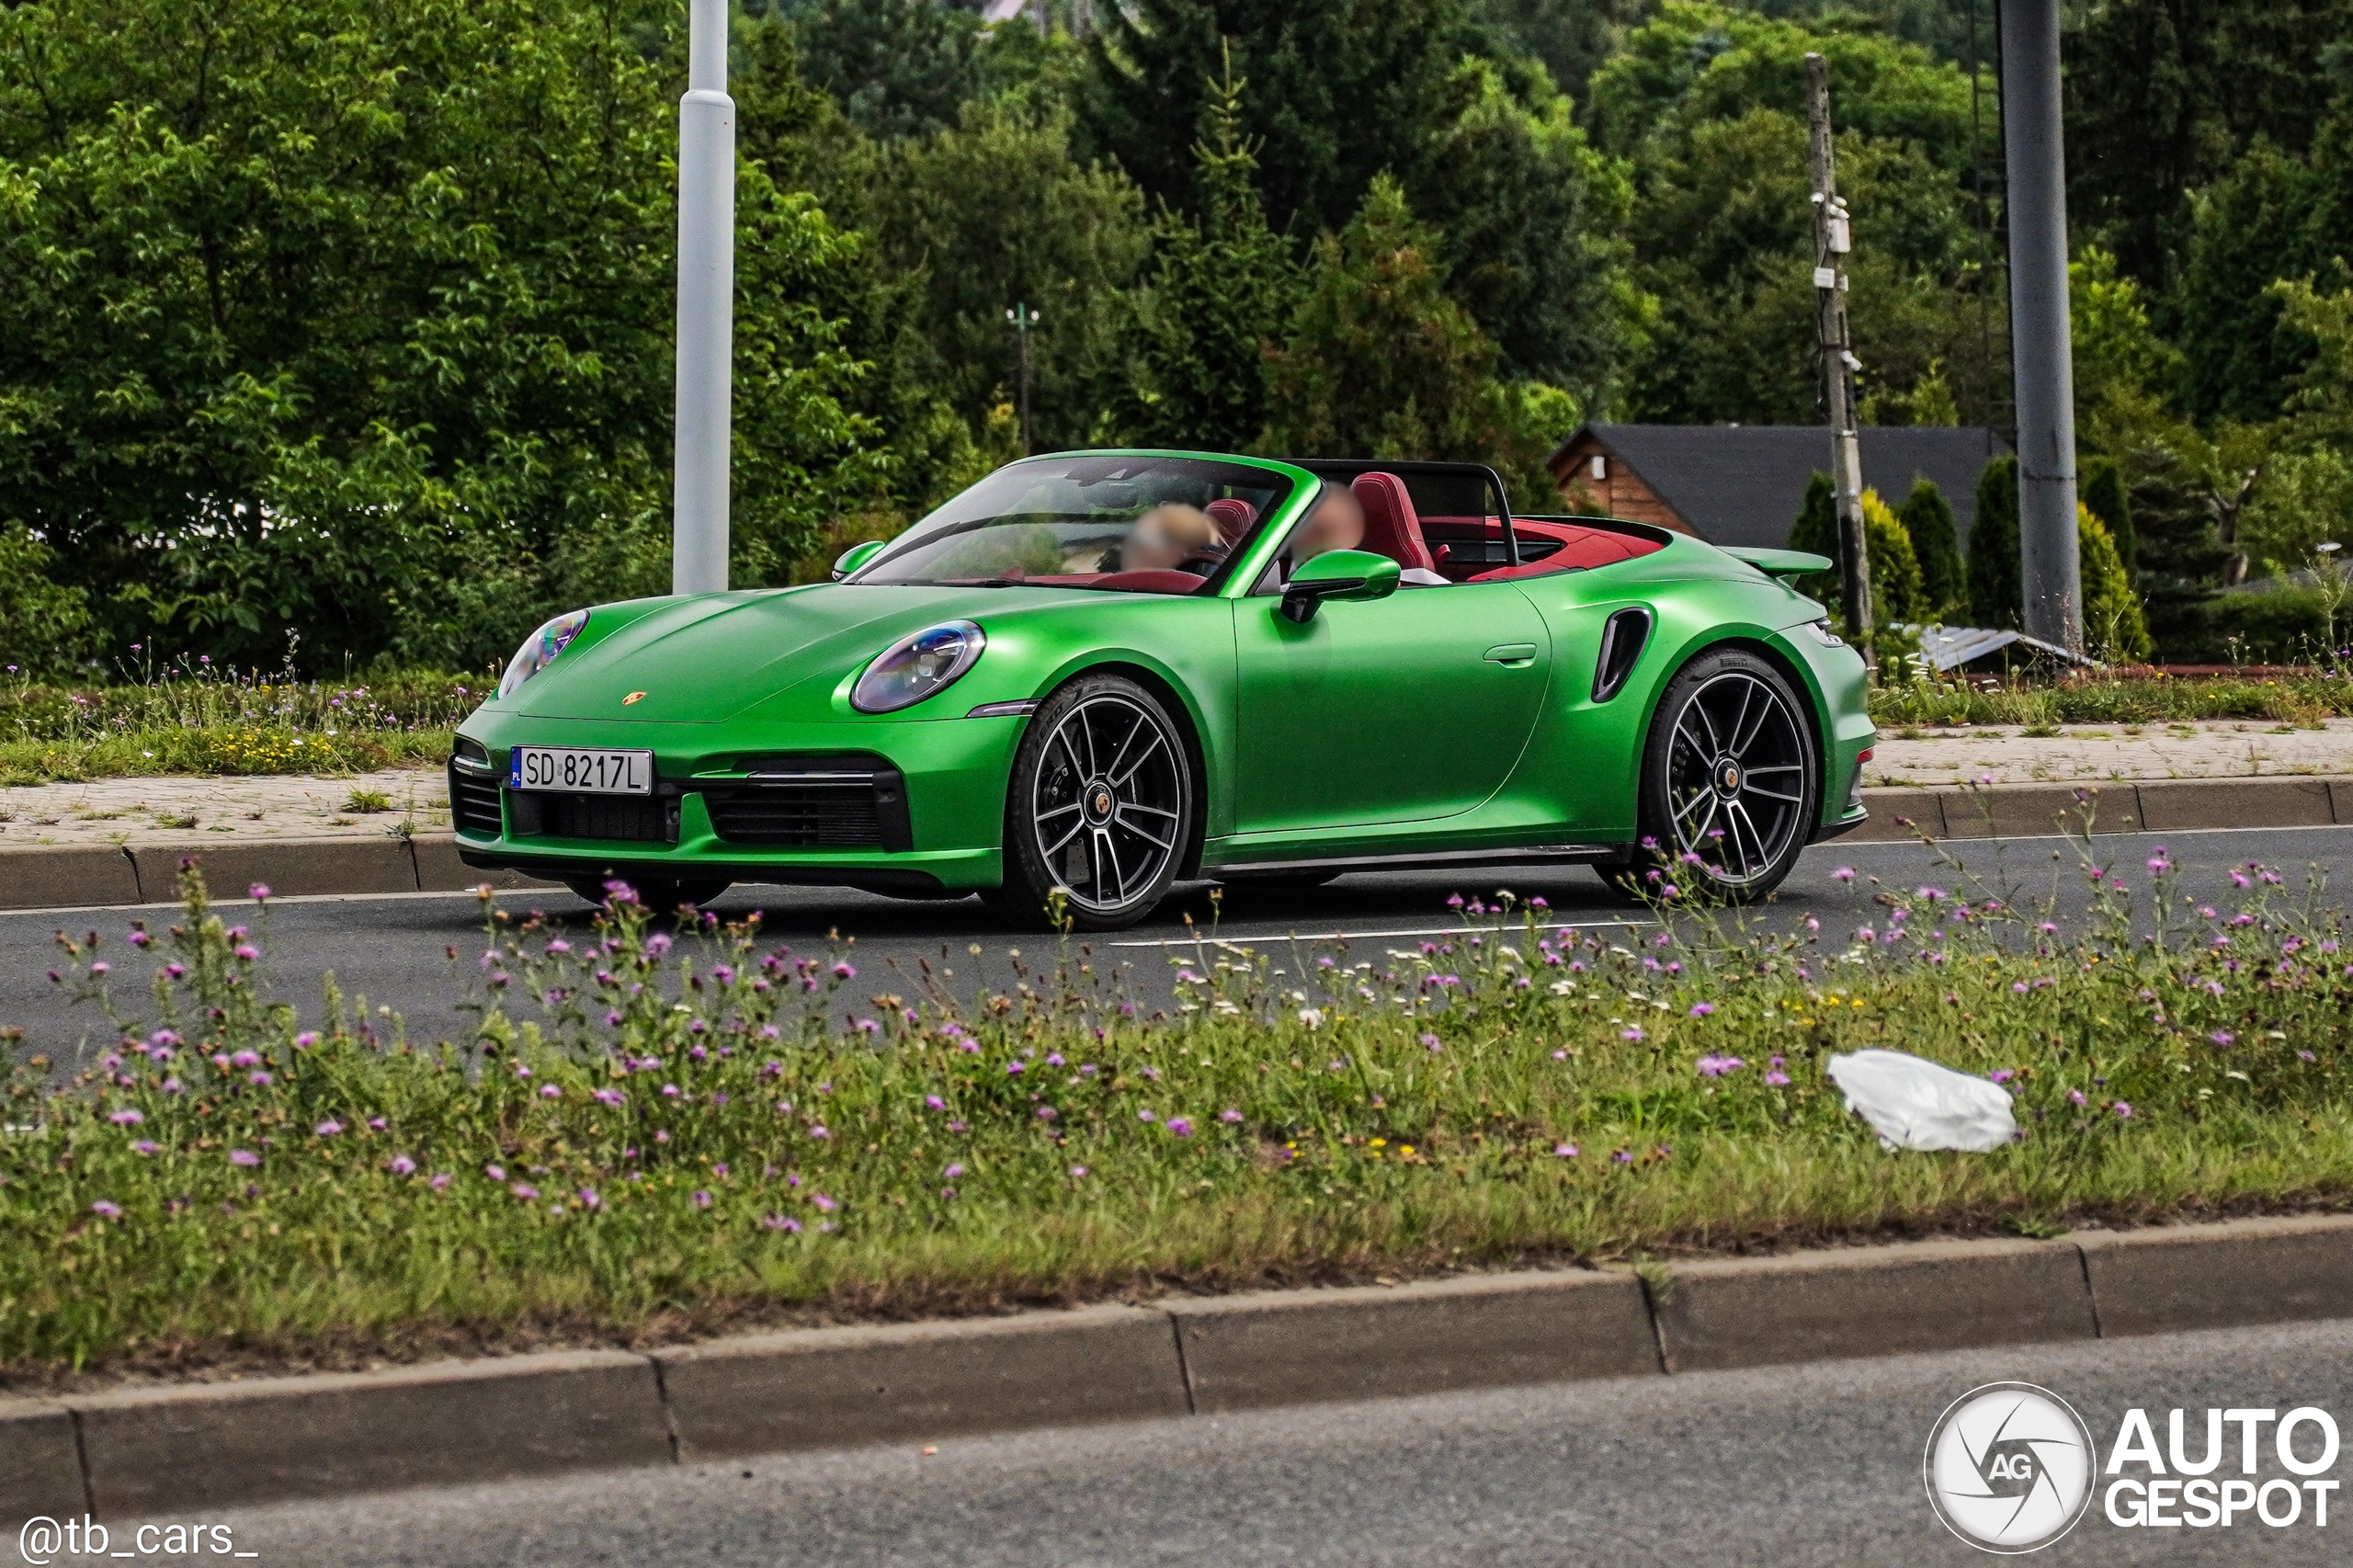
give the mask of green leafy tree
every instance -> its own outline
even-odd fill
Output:
[[[2200,196],[2258,143],[2295,157],[2310,145],[2336,90],[2337,70],[2313,68],[2325,59],[2341,62],[2349,20],[2339,0],[2106,0],[2104,4],[2065,8],[2067,197],[2075,231],[2117,256],[2122,274],[2164,297],[2177,281]]]
[[[1921,574],[1923,616],[1933,619],[1941,618],[1968,604],[1967,567],[1960,551],[1953,511],[1938,486],[1924,477],[1916,479],[1897,515],[1912,547]]]
[[[1006,313],[1018,303],[1039,312],[1042,324],[1031,333],[1033,426],[1040,450],[1082,446],[1102,437],[1103,389],[1120,373],[1125,294],[1146,259],[1151,239],[1142,194],[1119,169],[1074,155],[1067,110],[1011,100],[966,101],[954,129],[873,149],[857,176],[859,207],[886,266],[915,300],[905,346],[912,372],[938,391],[978,439],[996,408],[1018,393],[1018,345]]]
[[[1870,574],[1874,624],[1882,627],[1899,622],[1916,622],[1934,613],[1935,605],[1927,596],[1921,564],[1904,525],[1873,489],[1862,494],[1866,561]],[[1817,471],[1812,477],[1789,538],[1789,549],[1822,555],[1837,563],[1843,557],[1833,483],[1829,474]],[[1798,578],[1798,587],[1842,616],[1844,604],[1841,573],[1835,570]]]
[[[1443,289],[1435,233],[1414,217],[1396,181],[1376,178],[1361,210],[1343,233],[1318,244],[1287,342],[1269,360],[1270,449],[1297,455],[1473,458],[1487,451],[1487,393],[1496,352],[1466,312]]]
[[[2089,460],[2082,468],[2081,501],[2108,528],[2127,574],[2136,571],[2136,545],[2128,491],[2121,467],[2113,458],[2099,457]]]
[[[1577,403],[1560,388],[1495,380],[1496,351],[1463,307],[1445,293],[1434,233],[1414,217],[1398,185],[1385,176],[1375,179],[1362,209],[1341,235],[1325,237],[1316,248],[1285,346],[1269,358],[1267,376],[1270,419],[1261,449],[1297,456],[1376,456],[1484,460],[1494,463],[1520,494],[1544,494],[1553,490],[1540,460],[1576,424]]]
[[[0,662],[12,674],[55,675],[63,673],[88,653],[90,618],[85,592],[78,587],[58,582],[53,576],[54,552],[20,524],[0,522]]]
[[[2110,531],[2090,509],[2079,503],[2077,516],[2083,621],[2086,651],[2107,661],[2143,662],[2151,655],[2153,645],[2140,599]]]
[[[2005,455],[1989,461],[1980,474],[1974,499],[1974,509],[1968,544],[1968,593],[1971,619],[1975,626],[1996,629],[2018,629],[2021,613],[2019,509],[2018,467],[2016,457]]]
[[[1125,437],[1139,444],[1242,449],[1267,425],[1266,359],[1289,321],[1301,283],[1287,243],[1268,228],[1256,186],[1254,151],[1240,136],[1244,82],[1230,73],[1212,86],[1205,138],[1194,146],[1200,178],[1200,222],[1164,208],[1149,282],[1136,293],[1133,366],[1123,391]]]
[[[812,0],[779,7],[794,27],[805,81],[833,97],[849,120],[870,135],[887,140],[936,132],[956,125],[961,104],[981,91],[983,29],[976,10],[938,0]]]
[[[391,651],[461,667],[500,655],[545,611],[666,585],[675,244],[674,109],[683,77],[684,10],[655,0],[52,0],[0,15],[0,517],[29,526],[55,551],[58,580],[87,591],[103,646],[142,638],[276,664],[291,631],[320,662]],[[740,572],[752,581],[838,506],[879,483],[870,428],[841,403],[861,374],[823,302],[854,241],[754,168],[739,180],[736,526]]]
[[[1674,423],[1802,423],[1817,417],[1816,324],[1803,54],[1820,50],[1831,62],[1840,188],[1856,214],[1850,302],[1866,395],[1876,409],[1915,417],[1986,420],[2002,399],[2007,361],[1990,348],[2000,320],[1963,184],[1971,153],[1968,80],[1915,47],[1860,32],[1816,29],[1715,6],[1673,0],[1593,77],[1595,140],[1635,165],[1631,281],[1649,301],[1626,382],[1625,415]]]

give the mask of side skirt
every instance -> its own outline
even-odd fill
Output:
[[[1591,863],[1624,858],[1628,846],[1616,845],[1583,844],[1449,851],[1415,854],[1339,857],[1203,865],[1201,875],[1220,881],[1245,881],[1256,876],[1288,876],[1305,871],[1349,872],[1471,867]]]

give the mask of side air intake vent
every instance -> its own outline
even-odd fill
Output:
[[[1595,703],[1608,702],[1620,690],[1632,672],[1647,642],[1654,620],[1649,609],[1638,607],[1618,610],[1609,617],[1603,631],[1591,695]]]

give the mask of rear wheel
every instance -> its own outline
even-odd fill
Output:
[[[1820,766],[1800,696],[1779,669],[1758,655],[1736,648],[1700,655],[1671,680],[1649,727],[1642,786],[1643,830],[1665,862],[1655,883],[1637,860],[1645,890],[1671,883],[1688,895],[1741,903],[1763,897],[1785,881],[1809,840],[1820,806]]]
[[[1145,917],[1172,883],[1191,828],[1193,793],[1190,764],[1177,722],[1157,698],[1132,680],[1107,675],[1082,677],[1059,689],[1039,708],[1016,757],[1007,805],[1004,887],[988,899],[993,907],[1035,919],[1046,915],[1056,892],[1075,930],[1121,929]]]

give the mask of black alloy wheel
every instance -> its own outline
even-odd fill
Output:
[[[1809,841],[1820,810],[1821,782],[1816,746],[1799,696],[1781,671],[1757,654],[1735,648],[1702,654],[1670,681],[1653,719],[1645,750],[1641,817],[1660,876],[1654,882],[1642,858],[1634,865],[1648,893],[1676,884],[1684,895],[1742,903],[1764,897],[1784,881]]]
[[[1075,930],[1121,929],[1143,918],[1166,892],[1184,857],[1194,812],[1191,763],[1178,725],[1157,697],[1126,676],[1082,676],[1051,696],[1034,715],[1016,758],[1009,793],[1005,853],[1005,885],[989,902],[1035,918],[1058,902]]]

